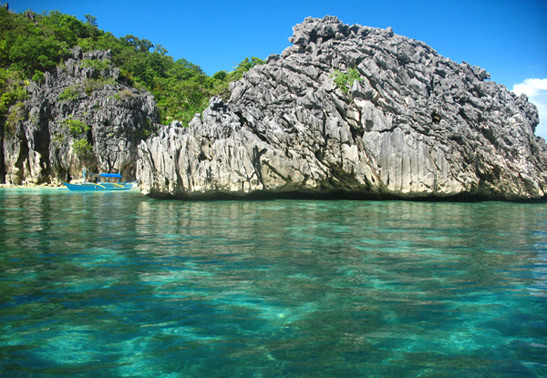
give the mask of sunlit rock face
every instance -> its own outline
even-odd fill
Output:
[[[203,198],[261,196],[348,196],[358,198],[408,198],[461,196],[467,198],[523,199],[543,198],[547,190],[547,148],[544,140],[533,134],[539,120],[536,108],[523,96],[517,97],[503,86],[487,80],[489,76],[485,70],[442,57],[424,43],[395,34],[390,28],[386,30],[340,23],[337,18],[328,16],[322,19],[309,18],[293,28],[292,45],[279,56],[270,56],[265,65],[254,67],[239,81],[231,85],[231,99],[226,103],[215,97],[209,107],[185,129],[175,122],[140,144],[137,174],[141,190],[152,196],[168,196],[182,198]],[[348,72],[356,69],[361,79],[349,81],[346,88],[335,83],[336,72]]]

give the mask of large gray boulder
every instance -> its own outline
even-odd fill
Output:
[[[7,184],[58,184],[62,181],[81,178],[84,166],[89,171],[114,172],[120,170],[126,179],[136,179],[137,147],[140,141],[149,135],[158,119],[155,101],[150,93],[135,89],[112,63],[109,51],[97,51],[86,53],[76,47],[69,58],[52,73],[46,73],[43,82],[31,82],[27,87],[27,100],[13,106],[2,132],[0,175]]]
[[[516,199],[537,199],[545,196],[547,189],[547,148],[543,139],[533,135],[539,119],[536,108],[523,96],[517,97],[503,86],[487,80],[489,76],[485,70],[442,57],[424,43],[394,34],[393,31],[340,23],[336,17],[310,18],[293,28],[292,45],[279,56],[270,56],[265,65],[253,67],[240,81],[232,84],[229,103],[214,97],[201,116],[197,115],[187,129],[174,122],[140,144],[137,174],[141,191],[153,197],[204,198],[259,196],[348,196],[360,198],[389,198],[450,197]],[[361,79],[349,82],[346,88],[335,84],[333,74],[348,72],[357,69]]]

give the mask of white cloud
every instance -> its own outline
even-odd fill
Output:
[[[512,91],[518,95],[525,93],[528,97],[530,102],[536,105],[538,109],[540,120],[540,122],[536,129],[535,134],[547,139],[547,78],[542,79],[534,78],[529,78],[518,84],[514,84]]]
[[[529,78],[531,79],[526,79],[521,83],[514,85],[512,91],[518,95],[523,93],[530,97],[538,95],[540,91],[547,90],[547,78],[541,79],[533,78]]]

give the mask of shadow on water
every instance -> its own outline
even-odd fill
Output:
[[[202,201],[253,201],[276,200],[308,200],[331,201],[347,200],[366,201],[404,201],[419,202],[466,203],[508,201],[516,203],[547,203],[547,195],[540,198],[516,198],[512,196],[505,196],[501,195],[497,196],[493,194],[488,195],[473,193],[462,193],[454,195],[445,196],[433,195],[412,195],[396,194],[377,192],[329,191],[322,192],[301,190],[296,191],[284,191],[278,192],[258,191],[239,195],[237,194],[217,192],[204,194],[198,193],[187,194],[183,193],[179,193],[174,195],[161,193],[151,193],[151,197],[158,199],[169,200]]]

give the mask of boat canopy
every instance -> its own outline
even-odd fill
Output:
[[[100,173],[98,174],[100,177],[111,178],[120,178],[122,177],[121,174],[115,173]]]
[[[86,173],[86,176],[96,176],[108,178],[114,177],[112,178],[123,178],[121,177],[123,176],[118,173]]]

